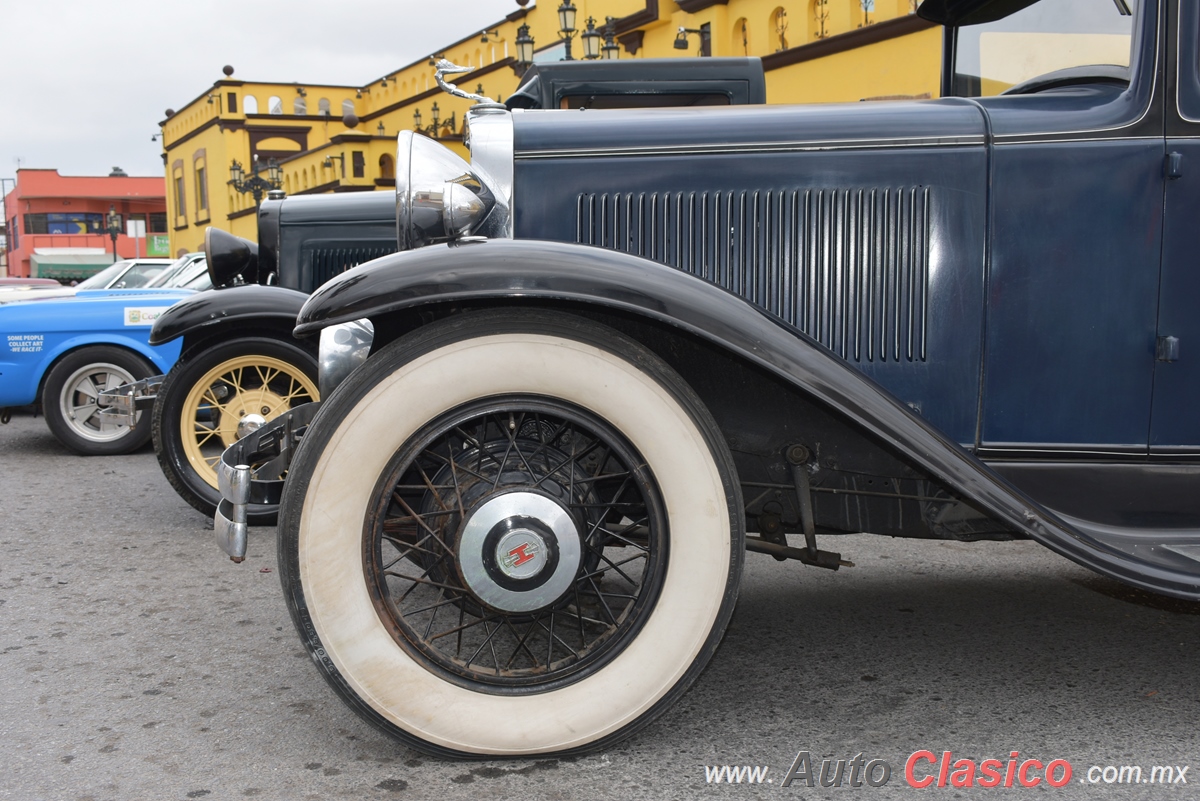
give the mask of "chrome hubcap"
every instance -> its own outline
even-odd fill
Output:
[[[261,428],[267,421],[263,415],[250,413],[242,416],[238,423],[236,430],[238,439],[242,439],[249,434]]]
[[[557,501],[543,494],[527,491],[514,491],[491,497],[471,513],[463,524],[458,546],[458,568],[465,584],[480,601],[497,610],[510,613],[530,612],[552,605],[573,585],[581,563],[581,535],[568,510]]]
[[[79,436],[94,442],[108,442],[125,436],[130,430],[129,426],[112,424],[102,414],[97,402],[100,392],[118,387],[136,380],[129,372],[114,364],[99,363],[80,368],[67,379],[59,398],[59,405],[63,418]],[[136,423],[142,413],[136,412],[134,419]]]

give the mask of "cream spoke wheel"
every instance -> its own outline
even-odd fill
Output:
[[[319,400],[316,358],[296,341],[269,336],[247,336],[202,344],[185,353],[164,380],[153,410],[152,428],[156,455],[167,479],[185,501],[206,515],[212,516],[220,499],[216,483],[216,467],[223,452],[239,438],[239,426],[245,432],[247,424],[272,420],[297,406]],[[247,509],[250,525],[274,524],[277,505],[252,501]],[[283,479],[279,476],[258,476],[267,480]]]
[[[249,355],[232,358],[215,365],[196,381],[183,403],[181,411],[181,430],[193,430],[193,435],[183,437],[182,443],[187,459],[197,474],[212,487],[216,487],[215,466],[223,450],[238,440],[238,424],[248,415],[259,415],[269,421],[298,403],[318,399],[316,383],[295,366],[274,357]]]

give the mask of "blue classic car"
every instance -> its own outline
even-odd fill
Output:
[[[81,454],[116,454],[130,452],[145,444],[150,436],[149,426],[108,423],[97,403],[98,393],[169,369],[179,355],[179,343],[151,347],[149,340],[151,327],[160,314],[175,302],[211,286],[202,254],[189,254],[165,269],[153,264],[156,276],[141,288],[82,289],[70,296],[25,300],[0,299],[0,419],[7,421],[7,407],[40,403],[50,430],[65,446]]]
[[[1143,588],[1190,600],[1200,595],[1200,382],[1200,270],[1196,270],[1200,168],[1200,3],[1189,0],[926,0],[918,13],[947,26],[942,99],[825,106],[511,112],[482,101],[468,115],[471,164],[419,135],[400,134],[396,173],[399,252],[356,267],[323,285],[301,308],[295,334],[320,337],[322,401],[278,418],[224,453],[217,539],[236,560],[245,555],[245,505],[257,486],[253,464],[287,472],[279,515],[280,577],[299,636],[329,683],[361,717],[414,747],[439,755],[527,755],[600,749],[638,730],[677,700],[715,651],[735,603],[746,549],[833,570],[850,564],[829,545],[845,532],[962,540],[1030,538],[1087,567]]]

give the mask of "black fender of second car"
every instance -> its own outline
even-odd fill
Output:
[[[151,332],[150,343],[157,345],[185,337],[185,344],[230,332],[242,334],[249,330],[271,330],[287,336],[299,311],[308,297],[305,293],[281,287],[247,284],[218,289],[191,298],[174,306],[158,318]]]
[[[616,251],[550,241],[490,240],[422,248],[381,258],[340,275],[313,294],[298,315],[295,336],[304,337],[329,326],[366,318],[385,331],[388,319],[405,313],[478,301],[569,304],[635,315],[678,328],[731,354],[734,358],[771,374],[828,409],[834,410],[889,449],[905,454],[915,464],[1002,523],[1089,568],[1148,589],[1192,599],[1200,598],[1200,581],[1189,558],[1168,548],[1171,536],[1133,538],[1127,532],[1061,516],[1022,492],[964,447],[944,435],[872,379],[845,363],[804,333],[721,287],[655,262]]]

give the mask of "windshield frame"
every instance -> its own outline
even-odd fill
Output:
[[[76,289],[80,290],[105,289],[109,287],[123,276],[132,266],[132,260],[121,260],[107,266],[77,284]],[[98,279],[107,274],[111,276],[102,281]]]
[[[945,29],[942,65],[941,96],[946,97],[960,97],[974,99],[1005,96],[1001,93],[983,95],[981,91],[969,92],[963,90],[964,76],[966,81],[974,81],[977,88],[990,79],[987,75],[958,74],[962,43],[967,33],[972,39],[981,39],[991,28],[1000,33],[1015,18],[1034,13],[1058,2],[1065,2],[1069,0],[1041,0],[994,22]],[[1139,60],[1139,32],[1142,27],[1144,13],[1148,5],[1157,5],[1146,0],[1127,0],[1132,7],[1132,14],[1127,17],[1119,13],[1113,0],[1084,0],[1098,7],[1110,9],[1117,19],[1129,19],[1129,46],[1127,64],[1112,65],[1096,64],[1080,64],[1079,67],[1100,66],[1117,66],[1128,70],[1131,81]],[[1030,30],[1031,35],[1045,35]],[[1087,33],[1102,33],[1099,31],[1087,31]],[[1027,79],[1039,76],[1030,75]]]

